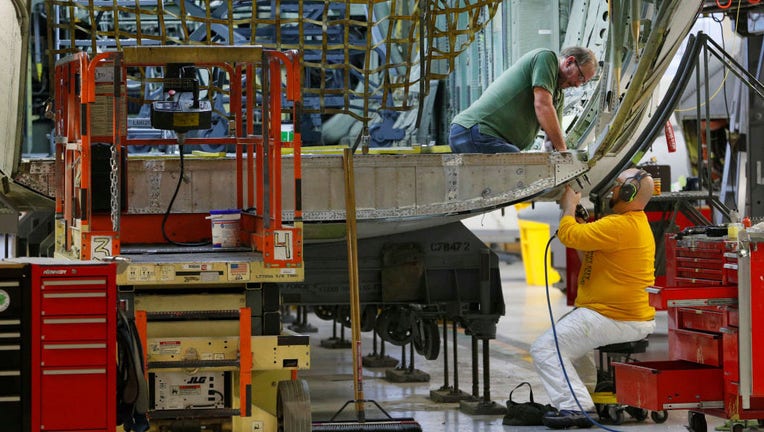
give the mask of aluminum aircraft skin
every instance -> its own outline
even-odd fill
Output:
[[[580,186],[585,196],[591,187],[608,178],[612,170],[628,160],[639,161],[642,132],[649,122],[648,107],[661,79],[699,14],[702,4],[700,0],[647,2],[636,1],[574,2],[565,45],[588,45],[602,61],[598,77],[576,92],[566,95],[566,137],[570,151],[560,153],[530,152],[488,155],[468,154],[370,155],[356,157],[358,236],[362,238],[436,226],[516,203],[535,200],[552,201],[558,198],[562,186],[572,182]],[[332,222],[342,223],[344,219],[343,202],[323,193],[303,189],[303,217],[306,222],[323,222],[312,227],[306,227],[306,240],[330,238]],[[342,178],[342,162],[338,156],[310,156],[303,160],[303,179],[308,188],[319,188],[330,183],[339,185]],[[586,181],[574,181],[585,175]]]

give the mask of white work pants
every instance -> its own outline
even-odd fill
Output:
[[[585,411],[593,412],[595,407],[589,392],[596,383],[596,371],[593,354],[595,348],[609,344],[641,340],[655,330],[655,321],[619,321],[608,318],[587,308],[576,308],[561,318],[555,325],[560,351],[569,380],[578,400]],[[532,344],[530,351],[534,364],[553,406],[561,410],[580,410],[571,393],[559,361],[551,327]]]

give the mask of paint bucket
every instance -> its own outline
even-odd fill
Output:
[[[241,213],[239,209],[227,209],[223,210],[211,210],[207,219],[211,220],[212,244],[214,248],[228,248],[238,246],[238,239],[240,224]]]

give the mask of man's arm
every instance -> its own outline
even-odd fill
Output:
[[[565,189],[559,203],[562,211],[562,217],[567,216],[572,216],[580,223],[585,223],[585,221],[581,221],[575,214],[576,206],[580,203],[581,193],[574,191],[570,185],[566,185]],[[584,254],[580,249],[575,249],[580,262],[584,263]]]
[[[537,118],[541,127],[545,131],[547,139],[551,142],[555,150],[560,151],[565,151],[567,149],[559,122],[557,112],[554,106],[552,96],[547,90],[541,87],[534,87],[534,107]]]
[[[562,216],[573,216],[575,219],[575,210],[576,206],[580,203],[581,196],[581,192],[577,192],[567,183],[559,201],[559,205],[562,211]]]

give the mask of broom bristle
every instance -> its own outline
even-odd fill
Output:
[[[311,432],[386,432],[390,431],[405,432],[422,432],[421,426],[412,418],[404,418],[400,419],[370,420],[365,422],[351,421],[343,421],[313,422]]]

